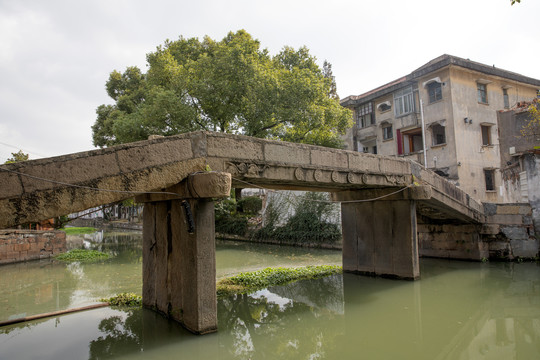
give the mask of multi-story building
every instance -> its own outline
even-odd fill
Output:
[[[417,161],[453,182],[480,201],[497,202],[503,201],[501,173],[501,162],[498,139],[497,110],[510,108],[521,101],[534,99],[540,88],[540,81],[523,75],[449,55],[442,55],[409,74],[392,82],[358,96],[349,96],[341,100],[341,105],[354,110],[355,126],[347,133],[347,148],[356,151],[405,157]]]

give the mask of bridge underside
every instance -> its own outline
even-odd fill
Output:
[[[228,196],[231,186],[242,188],[261,186],[276,189],[323,191],[331,192],[334,199],[342,202],[343,266],[346,271],[413,279],[419,278],[417,226],[418,217],[424,222],[451,222],[455,224],[479,224],[485,221],[481,205],[455,186],[417,164],[406,160],[298,144],[294,144],[223,134],[197,132],[53,158],[36,160],[0,166],[0,229],[42,220],[137,196],[137,201],[145,203],[143,239],[143,304],[175,319],[195,333],[205,333],[217,330],[213,198]]]

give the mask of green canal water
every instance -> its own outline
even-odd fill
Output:
[[[482,263],[421,259],[421,281],[411,282],[358,276],[347,274],[266,289],[252,294],[232,297],[218,301],[218,333],[202,336],[192,335],[180,326],[148,310],[140,309],[123,310],[104,308],[29,322],[0,328],[0,359],[311,359],[540,359],[540,266],[536,263]],[[52,260],[0,266],[0,321],[13,318],[92,304],[98,299],[122,292],[141,293],[141,235],[137,233],[106,233],[90,246],[115,255],[112,259],[94,264],[66,264]],[[227,242],[217,242],[217,276],[221,277],[238,272],[273,266],[301,266],[313,264],[341,264],[341,252]]]

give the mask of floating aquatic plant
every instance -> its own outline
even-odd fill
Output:
[[[218,297],[222,297],[238,293],[248,293],[263,289],[271,286],[284,285],[288,283],[301,280],[314,279],[323,277],[335,274],[342,273],[342,266],[320,265],[322,266],[311,266],[295,268],[266,268],[262,270],[251,272],[244,272],[237,275],[220,280],[217,285],[217,293]]]
[[[111,256],[108,254],[100,251],[94,250],[78,249],[74,249],[64,253],[55,256],[55,259],[67,262],[73,262],[75,261],[86,262],[104,260],[109,258]]]

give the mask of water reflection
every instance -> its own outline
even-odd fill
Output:
[[[142,234],[138,233],[109,233],[97,232],[88,236],[84,239],[87,248],[104,251],[112,255],[111,259],[94,263],[65,263],[51,259],[4,265],[0,266],[0,288],[4,290],[0,291],[0,321],[60,310],[92,304],[100,298],[111,296],[119,292],[133,292],[140,293],[142,285]]]
[[[24,358],[29,359],[137,359],[141,358],[164,359],[176,358],[197,359],[442,359],[527,359],[540,358],[540,267],[534,263],[476,263],[421,259],[421,281],[411,282],[365,277],[348,274],[265,289],[250,295],[237,295],[218,301],[219,333],[202,336],[192,335],[179,325],[149,310],[121,310],[103,309],[0,328],[0,359]],[[118,251],[118,262],[110,261],[93,267],[82,264],[62,265],[62,271],[53,270],[62,264],[48,263],[20,264],[9,269],[10,281],[6,281],[3,272],[0,283],[22,306],[8,302],[15,312],[25,312],[25,301],[55,307],[67,306],[80,293],[96,294],[100,287],[109,291],[134,275],[140,283],[140,265],[137,241],[121,250],[105,240],[95,244],[105,251]],[[275,255],[307,262],[309,258],[322,259],[335,253],[317,255],[307,250],[303,253],[281,249],[232,244],[218,251],[218,269],[221,263],[228,270],[233,263],[249,266],[252,258],[267,264],[280,261]],[[51,279],[32,280],[40,273],[46,273]],[[70,286],[68,301],[60,295]],[[59,344],[50,351],[42,351],[52,343]],[[123,240],[117,237],[121,249]]]
[[[240,359],[265,358],[261,354],[268,354],[268,358],[279,358],[292,359],[307,358],[314,359],[323,358],[326,352],[330,351],[336,346],[336,338],[345,331],[342,326],[343,312],[343,291],[342,276],[336,275],[321,280],[305,281],[282,287],[275,287],[249,295],[236,295],[218,302],[220,347],[228,349],[229,358]]]

